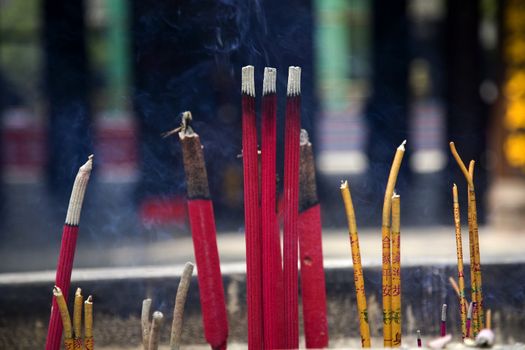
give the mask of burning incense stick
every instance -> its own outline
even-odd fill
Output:
[[[392,347],[401,347],[402,329],[401,331],[402,323],[401,300],[401,265],[400,242],[400,196],[394,193],[392,197],[392,264],[392,313],[391,317],[392,321]]]
[[[82,334],[81,327],[82,313],[83,299],[80,288],[77,288],[75,295],[74,303],[73,320],[74,340],[75,350],[82,350],[83,345],[82,342]]]
[[[472,300],[475,304],[472,321],[473,332],[475,336],[483,326],[483,314],[481,276],[481,268],[479,254],[479,240],[475,191],[473,179],[474,161],[470,162],[468,171],[459,155],[453,142],[450,142],[450,148],[452,153],[468,184],[468,212],[469,234],[470,259],[471,281],[471,288]]]
[[[84,341],[86,350],[94,350],[93,325],[93,302],[91,294],[84,303]]]
[[[148,298],[143,300],[142,306],[141,317],[142,342],[143,346],[143,350],[148,350],[149,344],[149,335],[150,325],[149,318],[152,300]]]
[[[284,214],[283,274],[284,280],[284,314],[285,348],[298,348],[299,343],[298,308],[298,232],[297,227],[298,215],[299,185],[300,131],[301,119],[300,115],[301,87],[300,81],[301,67],[289,67],[287,94],[286,108],[284,146],[285,150],[284,169],[284,198],[283,202]]]
[[[326,303],[325,277],[323,263],[322,240],[321,209],[318,199],[315,172],[315,162],[311,143],[309,142],[308,133],[303,129],[300,134],[300,160],[299,183],[299,214],[298,221],[301,276],[301,290],[303,309],[304,332],[307,348],[324,348],[328,346],[328,329],[326,312],[327,308]]]
[[[441,337],[444,337],[446,334],[446,321],[447,315],[447,304],[443,304],[442,306],[441,313],[440,332]]]
[[[171,350],[178,350],[180,347],[182,330],[183,318],[184,309],[189,288],[193,272],[194,266],[191,262],[186,262],[179,284],[177,292],[176,297],[173,315],[173,320],[172,324],[170,342],[170,346]]]
[[[459,206],[458,193],[456,184],[453,184],[453,211],[456,237],[457,257],[458,278],[459,286],[456,286],[459,301],[461,324],[462,333],[462,337],[465,338],[466,336],[466,319],[467,305],[465,297],[464,272],[463,267],[463,261],[462,238],[461,233],[460,210]],[[453,280],[454,284],[456,282],[452,279],[451,284]]]
[[[391,217],[391,213],[392,197],[405,150],[406,139],[397,149],[394,158],[391,168],[385,192],[382,217],[382,285],[383,307],[383,329],[384,347],[392,347],[392,329],[391,320],[392,310],[391,261],[391,251],[390,247],[391,235],[391,227],[390,223]]]
[[[254,66],[244,66],[242,70],[242,147],[244,191],[245,227],[246,246],[247,282],[248,328],[248,347],[255,349],[260,348],[263,343],[262,294],[262,260],[261,221],[259,206],[259,181],[256,120],[255,105]]]
[[[354,279],[359,319],[360,331],[362,346],[364,348],[368,348],[371,346],[370,337],[370,333],[368,321],[368,314],[365,289],[363,272],[362,268],[360,251],[358,234],[355,214],[349,187],[347,181],[343,181],[340,187],[347,217],[351,247],[354,275]]]
[[[58,286],[55,286],[53,290],[53,294],[55,298],[63,327],[64,333],[64,344],[66,349],[74,350],[74,346],[73,335],[71,321],[66,301],[64,296],[61,290]]]
[[[149,333],[150,333],[148,350],[158,350],[159,343],[160,337],[160,331],[163,321],[164,317],[162,313],[163,312],[155,311],[152,316],[151,328]]]
[[[471,332],[471,324],[473,309],[475,306],[474,307],[474,302],[470,302],[467,313],[466,328],[466,338],[470,338]]]
[[[210,196],[207,173],[203,151],[199,136],[190,125],[192,117],[190,112],[183,112],[182,117],[182,124],[178,133],[182,149],[184,168],[186,178],[188,211],[198,275],[198,280],[205,338],[213,349],[226,349],[228,335],[228,324],[219,256],[217,247],[215,222],[212,202]]]
[[[422,347],[421,333],[420,330],[417,330],[417,347],[420,348]]]
[[[263,298],[263,333],[264,348],[280,348],[282,337],[278,336],[282,329],[279,321],[281,316],[283,299],[282,270],[282,264],[280,240],[280,236],[277,219],[276,206],[276,108],[277,101],[276,90],[276,69],[267,67],[264,71],[262,106],[261,142],[262,146],[261,197],[262,256]]]
[[[69,290],[77,237],[78,237],[78,228],[83,201],[92,168],[93,158],[92,154],[88,160],[78,171],[73,187],[67,212],[65,223],[63,228],[62,241],[57,265],[55,285],[65,292],[64,297],[67,303],[67,294]],[[62,333],[62,325],[56,301],[54,297],[52,304],[51,312],[46,341],[46,350],[59,350]]]

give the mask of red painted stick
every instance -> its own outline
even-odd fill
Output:
[[[297,349],[299,344],[298,309],[298,233],[297,226],[298,222],[299,178],[299,141],[301,120],[300,119],[300,67],[289,67],[286,109],[284,149],[285,153],[284,162],[284,241],[283,252],[284,304],[283,308],[284,314],[285,348],[292,349]]]
[[[245,227],[247,278],[248,335],[248,349],[259,349],[263,346],[262,291],[262,251],[261,228],[261,216],[259,202],[259,183],[257,137],[255,106],[254,66],[244,66],[242,70],[242,147],[244,191]]]
[[[262,125],[261,129],[262,149],[262,175],[261,179],[262,185],[261,201],[262,253],[263,299],[263,341],[265,349],[274,349],[282,347],[280,333],[282,328],[279,321],[281,316],[283,299],[282,278],[282,263],[280,243],[280,236],[278,227],[276,207],[276,81],[276,69],[266,67],[264,71],[262,106]]]
[[[204,156],[199,136],[189,125],[192,118],[190,112],[183,112],[183,121],[179,135],[182,148],[183,159],[187,188],[187,198],[189,219],[192,235],[197,271],[201,307],[205,337],[212,349],[227,349],[228,324],[225,301],[224,291],[221,273],[219,256],[217,247],[216,234],[213,206],[210,195]]]
[[[323,263],[321,213],[317,193],[313,152],[306,130],[301,130],[300,142],[299,209],[298,225],[301,271],[301,292],[302,298],[304,331],[307,348],[323,348],[328,347],[328,330],[326,310],[326,300],[325,277]]]
[[[70,284],[77,238],[79,221],[84,197],[92,168],[92,162],[93,156],[91,155],[88,160],[78,171],[73,187],[63,230],[61,246],[57,265],[55,285],[59,287],[63,292],[64,297],[67,301]],[[60,349],[63,328],[62,322],[55,297],[53,296],[51,312],[46,341],[46,350],[56,350]]]

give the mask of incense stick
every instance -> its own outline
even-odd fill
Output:
[[[368,314],[364,280],[359,243],[356,219],[348,182],[344,181],[340,187],[348,223],[349,236],[351,245],[351,250],[353,265],[354,279],[359,320],[360,332],[362,347],[367,348],[371,347],[370,332],[368,321]]]
[[[170,345],[171,350],[177,350],[180,348],[182,329],[184,309],[189,288],[193,272],[194,266],[191,262],[186,262],[179,284],[176,296],[174,309],[172,326],[171,330]]]
[[[461,229],[460,210],[458,197],[458,193],[456,184],[453,184],[453,210],[455,229],[456,240],[457,254],[457,258],[458,280],[459,286],[456,286],[458,296],[459,300],[460,314],[462,335],[463,338],[466,338],[466,319],[467,305],[465,297],[464,268],[463,270],[463,257],[462,240]],[[451,280],[455,283],[453,279]]]
[[[143,300],[142,304],[141,317],[142,342],[143,346],[143,350],[148,350],[149,344],[149,337],[150,323],[149,318],[151,307],[152,300],[148,298]]]
[[[160,329],[163,323],[164,317],[162,313],[163,312],[155,311],[152,316],[152,319],[150,332],[148,349],[151,350],[158,350],[159,343],[160,339]]]
[[[301,291],[303,311],[304,334],[307,348],[326,348],[328,344],[328,333],[325,277],[323,263],[322,238],[321,210],[317,194],[314,157],[312,147],[308,137],[308,133],[303,129],[300,134],[300,160],[299,183],[299,213],[298,222],[300,257],[301,275]]]
[[[93,302],[91,294],[84,303],[84,341],[86,350],[94,350],[93,324]]]
[[[297,221],[298,217],[299,157],[299,143],[301,119],[300,114],[301,88],[300,80],[301,67],[289,67],[286,107],[284,146],[285,155],[284,164],[284,237],[283,254],[284,302],[283,310],[284,314],[285,348],[298,348],[299,343],[298,308],[298,238]]]
[[[420,348],[422,347],[421,333],[420,330],[417,330],[417,347]]]
[[[55,285],[59,287],[65,293],[64,298],[67,303],[67,295],[69,290],[78,233],[78,228],[83,201],[92,168],[93,160],[93,155],[91,155],[85,164],[80,167],[75,179],[71,194],[65,222],[63,229],[62,239],[56,272]],[[46,341],[46,350],[59,350],[62,333],[62,325],[58,309],[56,302],[56,298],[53,299]]]
[[[81,325],[82,313],[83,299],[80,288],[76,289],[74,302],[73,319],[74,341],[74,346],[75,350],[82,350],[83,345],[82,342],[82,336]]]
[[[200,299],[205,337],[213,349],[226,349],[228,334],[228,325],[222,277],[220,267],[220,262],[216,238],[216,229],[212,201],[211,201],[203,149],[199,136],[188,123],[192,120],[191,112],[183,112],[182,117],[183,122],[179,134],[182,151],[184,169],[186,180],[188,213],[194,248],[195,259],[198,271],[198,279]]]
[[[474,302],[470,302],[467,313],[466,328],[466,338],[470,338],[471,334],[471,324],[473,309],[475,307]]]
[[[74,345],[72,328],[71,321],[66,301],[64,296],[61,290],[58,286],[55,286],[53,290],[53,294],[55,298],[63,327],[64,333],[64,344],[66,349],[74,350]]]
[[[446,326],[447,304],[443,304],[442,306],[441,313],[440,332],[440,334],[443,338],[446,334]]]
[[[391,235],[392,239],[392,283],[391,281],[392,289],[392,313],[391,317],[392,321],[392,347],[401,347],[402,329],[401,292],[401,265],[400,242],[400,196],[394,193],[392,197],[392,231]]]
[[[394,158],[389,175],[384,198],[382,218],[382,284],[383,318],[383,329],[384,347],[392,347],[392,333],[391,320],[392,309],[391,270],[391,251],[390,247],[391,235],[391,224],[390,226],[392,198],[397,178],[405,150],[406,139],[397,149]]]
[[[457,283],[453,277],[449,276],[449,278],[448,279],[451,286],[455,293],[459,300],[460,296],[460,292],[459,287]]]
[[[282,262],[280,236],[276,210],[276,110],[277,106],[276,85],[276,78],[277,72],[275,68],[265,67],[264,72],[262,106],[261,140],[262,150],[261,185],[262,189],[261,196],[262,259],[263,297],[263,333],[264,348],[280,348],[282,338],[279,333],[283,329],[279,321],[281,316],[283,300]]]

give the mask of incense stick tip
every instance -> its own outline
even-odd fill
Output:
[[[346,180],[341,180],[340,190],[341,189],[349,188],[348,187],[348,181]]]
[[[442,306],[441,315],[441,321],[444,322],[446,321],[447,308],[447,304],[443,304]]]
[[[289,67],[288,78],[287,95],[290,96],[296,96],[301,94],[301,68],[299,67],[291,66]]]
[[[89,295],[85,302],[85,304],[92,304],[93,302],[93,300],[92,295]]]
[[[254,66],[249,65],[242,68],[241,88],[241,92],[252,97],[255,97],[255,93],[254,72]]]
[[[62,295],[62,293],[61,289],[57,286],[55,285],[53,288],[53,292],[54,296],[58,296]]]
[[[79,287],[77,287],[75,294],[75,296],[80,296],[81,294],[81,288]]]
[[[407,140],[404,140],[400,145],[398,148],[398,150],[405,151],[405,147]]]
[[[94,155],[92,154],[88,156],[88,159],[85,164],[80,167],[79,171],[86,172],[91,172],[93,164]]]
[[[307,131],[305,129],[301,129],[300,134],[300,145],[302,146],[306,145],[310,145],[309,139],[309,135]]]
[[[152,316],[153,319],[156,320],[162,320],[164,316],[162,312],[158,311],[155,311]]]
[[[265,67],[264,69],[263,86],[263,96],[269,94],[276,93],[276,68],[269,67]]]

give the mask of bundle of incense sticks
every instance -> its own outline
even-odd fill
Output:
[[[457,291],[459,302],[462,337],[466,338],[467,335],[466,330],[466,324],[467,302],[465,296],[465,284],[464,280],[463,257],[462,241],[461,228],[460,211],[457,187],[456,184],[453,184],[453,211],[455,228],[456,238],[458,279]]]
[[[370,335],[370,331],[368,321],[368,314],[364,281],[363,271],[362,267],[356,219],[348,182],[344,181],[341,185],[341,191],[345,208],[348,223],[354,274],[354,279],[359,319],[360,331],[362,346],[364,348],[368,348],[371,346]]]
[[[83,346],[81,325],[82,303],[83,300],[80,288],[77,289],[75,296],[73,318],[73,326],[72,324],[66,300],[64,295],[59,287],[55,286],[53,289],[53,295],[56,301],[60,317],[64,332],[64,347],[68,350],[82,350]],[[86,350],[94,350],[94,344],[92,331],[93,327],[93,309],[92,296],[89,296],[84,303],[85,307],[84,308],[84,341]]]
[[[187,201],[190,227],[192,234],[196,263],[198,270],[198,279],[205,338],[213,349],[225,349],[227,345],[228,331],[228,324],[219,256],[217,247],[215,222],[212,201],[211,201],[204,155],[199,135],[194,131],[190,124],[192,117],[191,113],[187,111],[182,113],[182,123],[180,127],[164,134],[165,137],[178,132],[182,151],[187,190]]]
[[[282,337],[283,282],[282,277],[282,264],[279,227],[276,210],[276,107],[277,103],[276,86],[276,80],[277,72],[275,68],[266,67],[264,71],[263,86],[261,132],[262,163],[261,170],[261,212],[262,246],[263,318],[263,344],[266,349],[280,348]]]
[[[318,201],[313,150],[307,132],[303,128],[300,135],[299,210],[298,224],[301,274],[301,289],[303,312],[304,331],[307,348],[324,348],[328,346],[328,329],[326,311],[326,300],[325,279],[323,263],[322,240],[321,209]]]
[[[186,262],[179,284],[175,300],[172,325],[170,337],[170,350],[178,350],[180,347],[182,330],[183,314],[187,296],[193,272],[194,266],[191,262]],[[164,315],[158,311],[153,312],[151,323],[150,320],[150,314],[152,299],[143,299],[141,315],[142,343],[144,350],[157,350],[159,346],[160,336],[160,329],[164,321]]]
[[[284,347],[291,349],[298,348],[299,342],[298,307],[298,234],[297,225],[298,221],[299,179],[300,136],[301,120],[300,106],[301,96],[301,86],[300,82],[301,72],[301,67],[289,67],[285,120],[284,149],[285,153],[284,162],[284,194],[283,204],[284,208],[284,232],[283,247],[284,311]]]
[[[385,347],[392,347],[392,277],[391,254],[391,216],[392,198],[399,171],[405,151],[405,146],[406,141],[403,141],[401,145],[397,148],[391,168],[386,187],[383,206],[382,221],[382,288],[383,310],[383,338]]]
[[[261,215],[259,207],[259,180],[256,117],[255,104],[254,66],[247,66],[242,68],[242,146],[244,193],[245,228],[246,250],[247,278],[248,332],[248,348],[259,349],[263,343],[263,328],[262,267]]]
[[[58,261],[56,273],[55,285],[64,291],[64,298],[66,302],[70,285],[71,275],[76,247],[76,243],[78,235],[80,217],[83,201],[92,168],[93,160],[93,154],[88,159],[88,160],[78,171],[73,187],[63,229],[62,240]],[[56,298],[53,298],[51,312],[46,341],[46,350],[59,350],[63,328]]]
[[[476,336],[479,330],[483,328],[484,319],[483,314],[483,306],[482,283],[479,244],[479,240],[475,191],[473,179],[474,165],[474,161],[469,162],[469,169],[467,169],[455,147],[454,143],[450,141],[450,148],[453,155],[468,184],[468,214],[469,236],[470,257],[471,291],[471,299],[474,305],[472,319],[472,327],[473,335]]]

